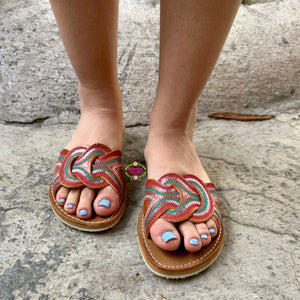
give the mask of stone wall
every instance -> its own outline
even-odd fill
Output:
[[[218,111],[253,112],[262,113],[276,102],[284,101],[300,87],[300,26],[299,21],[300,9],[299,0],[276,1],[261,3],[267,1],[245,1],[248,5],[241,5],[236,19],[213,74],[199,101],[198,118],[205,118],[208,114]],[[76,91],[76,79],[66,55],[48,1],[18,0],[2,0],[0,15],[1,42],[0,53],[1,60],[0,71],[0,120],[9,123],[26,123],[45,122],[50,124],[59,123],[75,123],[79,115],[79,108]],[[124,101],[124,118],[127,126],[138,124],[148,124],[149,113],[153,104],[158,75],[159,21],[159,1],[120,0],[118,61],[119,75]]]

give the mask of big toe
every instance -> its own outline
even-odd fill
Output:
[[[164,250],[170,251],[174,251],[175,250],[179,247],[180,243],[180,236],[174,224],[162,219],[158,219],[151,227],[150,230],[150,234],[153,241],[157,246]]]
[[[102,216],[108,216],[114,213],[117,209],[119,205],[119,196],[115,190],[112,187],[108,186],[104,188],[100,190],[99,190],[94,202],[93,206],[95,211],[97,215]]]

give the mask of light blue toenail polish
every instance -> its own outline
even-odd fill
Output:
[[[109,208],[111,203],[110,200],[106,199],[102,199],[101,202],[100,200],[97,206],[106,206],[104,207]]]
[[[211,228],[209,230],[210,233],[215,233],[215,229]]]
[[[172,232],[165,232],[162,234],[162,238],[165,243],[170,240],[173,239],[177,239],[177,236]]]
[[[80,209],[80,215],[83,216],[87,215],[87,210],[86,209],[82,209],[81,211]]]
[[[65,203],[66,200],[63,198],[62,197],[59,201],[62,203]]]
[[[193,245],[199,245],[199,241],[196,239],[190,239],[190,244]]]
[[[72,209],[74,207],[73,204],[69,204],[68,203],[67,208]]]
[[[201,234],[203,235],[199,236],[203,239],[207,239],[209,237],[205,234]]]

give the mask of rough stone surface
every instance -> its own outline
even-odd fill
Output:
[[[288,97],[300,86],[300,26],[299,19],[300,11],[299,0],[278,1],[241,7],[214,72],[199,102],[198,115],[200,119],[215,111],[262,112],[262,102],[271,105]],[[48,124],[67,123],[74,123],[78,120],[79,110],[76,91],[76,79],[62,45],[53,15],[47,0],[36,1],[30,0],[2,0],[0,14],[1,42],[0,55],[1,59],[0,72],[0,120],[11,122],[39,122],[44,121]],[[153,104],[158,74],[159,22],[159,1],[120,0],[118,68],[124,103],[124,117],[126,125],[147,124],[150,110]]]
[[[127,179],[127,206],[123,218],[113,229],[99,234],[83,233],[70,228],[59,222],[52,212],[48,198],[48,188],[59,151],[68,141],[78,117],[78,105],[75,92],[76,82],[63,48],[47,1],[16,1],[0,0],[0,72],[0,279],[0,299],[156,299],[298,299],[300,291],[300,255],[299,242],[300,128],[299,53],[299,22],[296,17],[299,12],[298,1],[279,1],[242,7],[214,74],[200,102],[199,117],[195,131],[195,143],[200,157],[210,177],[217,187],[226,231],[224,249],[220,257],[208,270],[190,279],[174,281],[159,278],[147,269],[139,253],[136,228],[143,197],[145,179],[136,183]],[[145,164],[143,152],[149,127],[136,124],[148,124],[148,111],[154,96],[157,73],[158,45],[158,1],[122,0],[120,10],[119,74],[124,96],[124,108],[127,127],[123,148],[124,166],[136,160]],[[275,115],[275,119],[261,122],[243,122],[208,119],[206,115],[222,108],[228,110],[261,112]]]
[[[141,208],[145,181],[135,182],[127,181],[127,207],[124,216],[118,225],[111,230],[98,234],[83,233],[66,226],[56,219],[50,207],[47,193],[58,151],[66,144],[74,125],[0,125],[0,183],[0,251],[1,255],[0,274],[0,299],[297,299],[299,295],[300,268],[299,231],[298,221],[299,212],[300,157],[299,153],[300,141],[300,95],[295,93],[294,97],[272,107],[267,112],[276,115],[274,120],[259,122],[243,122],[205,119],[196,124],[195,141],[198,152],[219,193],[226,232],[224,250],[213,266],[198,276],[186,280],[170,281],[156,277],[147,269],[139,253],[136,228],[138,215]],[[144,163],[143,152],[148,129],[146,125],[126,129],[124,148],[124,166],[136,160]]]

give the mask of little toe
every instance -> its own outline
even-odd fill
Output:
[[[183,222],[178,225],[178,228],[180,232],[184,238],[184,245],[186,250],[191,252],[195,252],[201,249],[202,245],[202,241],[196,228],[194,223],[187,221],[185,222]]]
[[[150,230],[150,234],[153,241],[157,246],[164,250],[170,251],[174,251],[175,250],[179,247],[180,243],[180,236],[177,230],[176,229],[175,225],[162,219],[158,219],[151,227]]]
[[[196,224],[196,228],[200,236],[202,243],[203,246],[207,246],[211,241],[211,236],[208,228],[205,223],[198,223],[200,224]]]
[[[70,189],[70,190],[66,199],[66,201],[64,205],[64,209],[67,213],[72,214],[72,215],[76,213],[76,211],[79,200],[81,190],[78,188],[76,189]]]
[[[93,205],[94,210],[98,216],[108,216],[114,213],[117,209],[119,205],[119,196],[113,188],[109,186],[99,190]]]
[[[88,187],[85,187],[81,189],[81,190],[78,207],[77,206],[76,215],[81,219],[87,219],[91,218],[92,214],[92,205],[91,205],[94,199],[95,195],[95,191],[92,189]]]
[[[57,192],[56,196],[56,200],[58,204],[58,205],[63,206],[65,205],[67,197],[69,193],[69,189],[63,186],[61,186]]]
[[[216,224],[213,219],[210,219],[210,220],[206,222],[206,227],[207,225],[210,234],[213,239],[217,234],[218,232]]]

